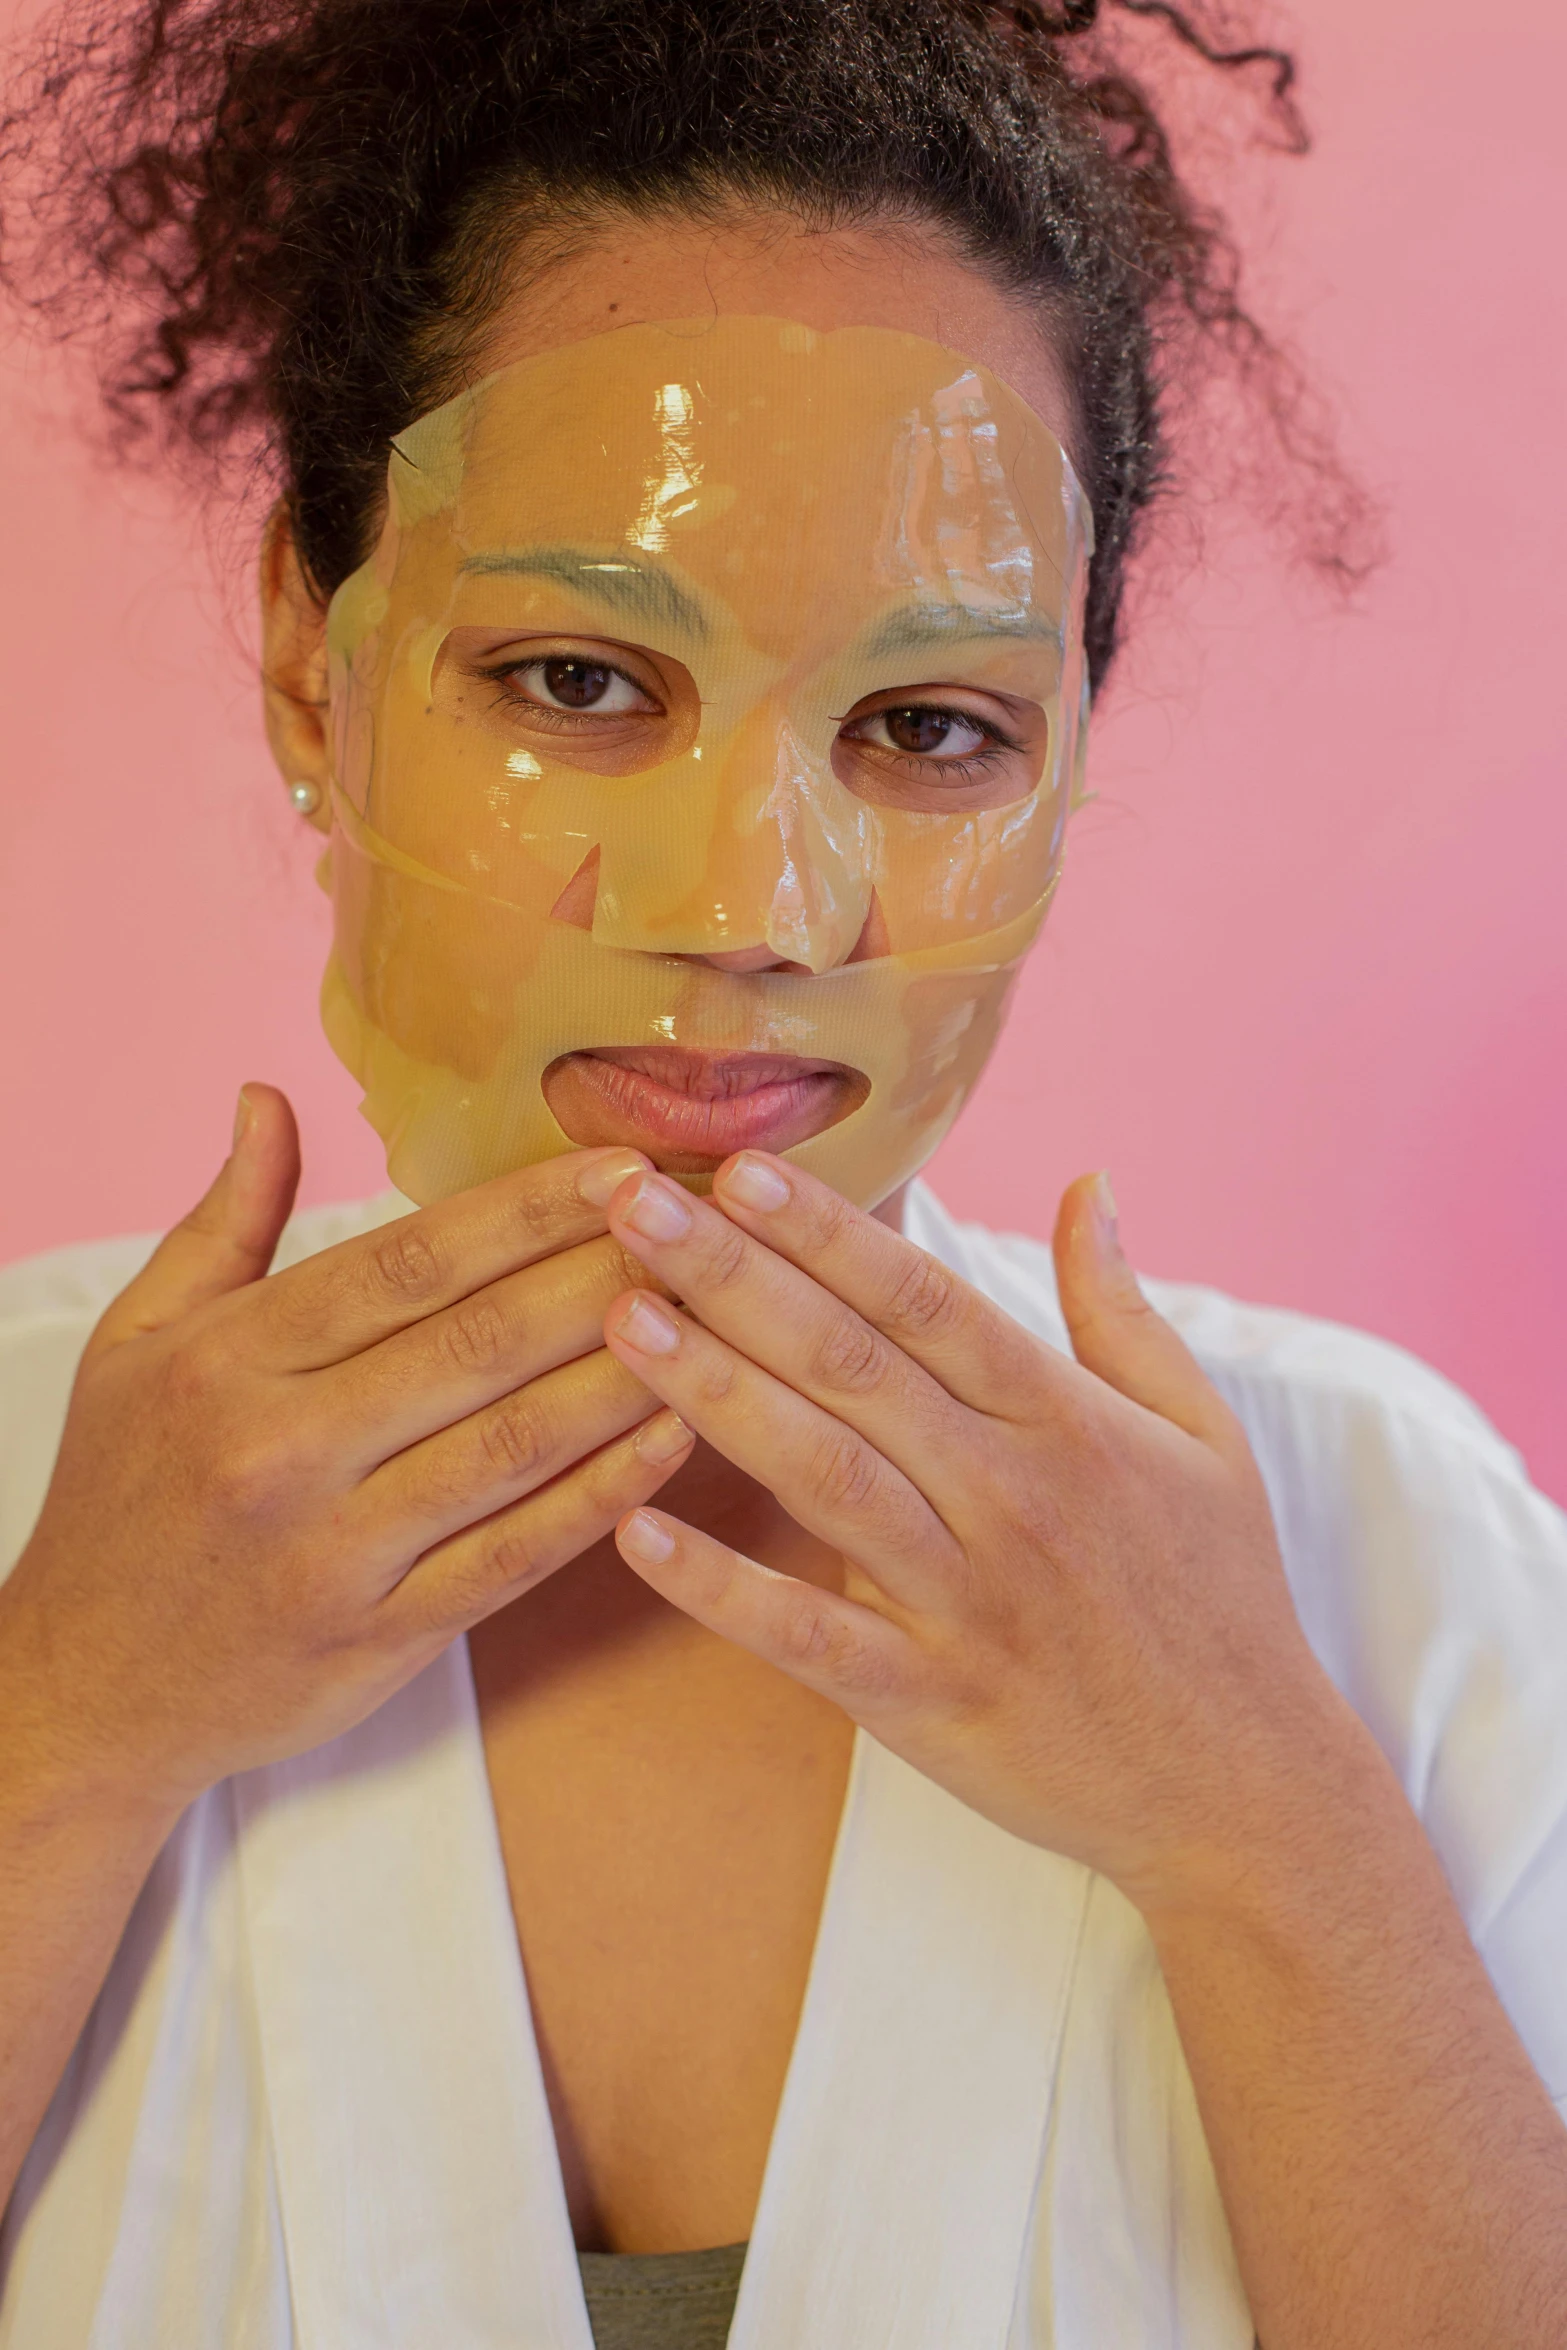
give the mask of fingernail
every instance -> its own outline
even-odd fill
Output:
[[[237,1101],[233,1130],[232,1148],[239,1148],[251,1124],[254,1114],[254,1108],[246,1089],[241,1087]]]
[[[790,1197],[790,1186],[778,1168],[762,1158],[744,1155],[725,1171],[715,1186],[723,1197],[754,1211],[764,1213],[776,1210]]]
[[[657,1242],[672,1242],[683,1236],[691,1226],[692,1214],[684,1193],[678,1187],[650,1175],[639,1184],[628,1205],[621,1213],[619,1221],[644,1238]]]
[[[1101,1170],[1093,1178],[1093,1200],[1095,1213],[1113,1244],[1119,1247],[1118,1208],[1108,1173]]]
[[[679,1326],[662,1308],[649,1298],[638,1295],[614,1326],[615,1335],[631,1348],[648,1355],[662,1356],[674,1353],[680,1342]]]
[[[621,1184],[648,1170],[648,1162],[642,1154],[623,1150],[608,1153],[588,1163],[577,1175],[576,1189],[582,1199],[595,1207],[604,1208]]]
[[[618,1531],[617,1540],[620,1548],[635,1558],[650,1563],[661,1562],[670,1556],[675,1546],[674,1538],[649,1512],[638,1510],[630,1516]]]
[[[691,1446],[693,1439],[691,1430],[673,1413],[663,1412],[642,1426],[635,1436],[635,1449],[642,1458],[655,1465],[661,1465],[676,1458]]]

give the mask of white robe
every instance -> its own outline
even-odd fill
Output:
[[[591,2350],[493,1816],[465,1647],[460,1642],[362,1726],[311,1754],[222,1783],[190,1808],[155,1868],[20,2180],[4,2234],[0,2350]],[[1246,2350],[1253,2333],[1168,2003],[1141,1919],[1104,1880],[996,1830],[864,1737],[859,1738],[817,1944],[730,2339],[737,2350]],[[1498,1989],[1550,2090],[1567,2103],[1567,1524],[1476,1410],[1433,1372],[1379,1341],[1193,1288],[1148,1284],[1243,1418],[1267,1478],[1298,1608],[1318,1656],[1379,1739],[1439,1851]],[[149,1245],[111,1241],[0,1272],[0,1561],[15,1557],[40,1504],[75,1362],[93,1320]],[[916,1187],[909,1232],[1043,1338],[1065,1344],[1045,1249],[956,1224]],[[300,1216],[284,1247],[293,1259],[400,1211],[394,1199]]]

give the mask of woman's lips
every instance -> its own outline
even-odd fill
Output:
[[[621,1144],[643,1149],[669,1172],[703,1171],[745,1146],[781,1152],[836,1123],[867,1097],[869,1080],[842,1065],[790,1056],[699,1052],[677,1047],[599,1048],[568,1055],[546,1071],[542,1086],[551,1112],[570,1140],[581,1146]]]

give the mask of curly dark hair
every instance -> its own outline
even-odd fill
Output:
[[[1087,618],[1089,668],[1102,681],[1116,646],[1126,567],[1140,520],[1167,478],[1171,355],[1204,341],[1258,381],[1287,440],[1299,381],[1240,303],[1235,246],[1178,173],[1166,123],[1114,44],[1095,0],[646,0],[78,0],[49,28],[0,125],[0,158],[12,173],[0,255],[12,285],[70,329],[90,329],[105,394],[123,428],[157,417],[178,442],[210,454],[261,440],[309,578],[324,596],[363,560],[377,524],[389,437],[459,388],[472,339],[525,273],[545,268],[616,211],[720,215],[738,201],[784,209],[815,226],[873,223],[932,227],[1002,288],[1036,302],[1065,359],[1078,417],[1077,456],[1098,525]],[[1304,147],[1287,54],[1228,35],[1226,21],[1157,0],[1113,0],[1116,17],[1155,19],[1189,57],[1257,82],[1265,126],[1284,148]],[[1327,531],[1328,562],[1351,563]]]

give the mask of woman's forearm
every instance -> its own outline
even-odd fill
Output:
[[[1370,1740],[1351,1748],[1336,1786],[1315,1785],[1278,1821],[1264,1858],[1230,1873],[1213,1895],[1147,1912],[1192,2076],[1261,2343],[1271,2350],[1556,2350],[1567,2337],[1567,2135],[1470,1942],[1436,1857]]]
[[[18,1666],[0,1631],[0,2212],[10,2199],[16,2176],[113,1956],[133,1904],[179,1813],[167,1801],[149,1799],[136,1787],[66,1751],[39,1715],[36,1681]]]

